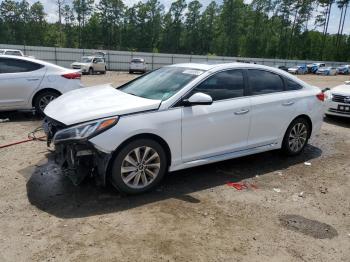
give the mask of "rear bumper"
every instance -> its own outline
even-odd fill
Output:
[[[135,68],[137,67],[133,68],[135,67],[131,67],[130,66],[129,71],[140,72],[146,72],[146,68]]]

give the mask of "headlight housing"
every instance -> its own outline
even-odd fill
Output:
[[[76,141],[80,140],[89,139],[112,127],[117,124],[119,118],[118,117],[114,117],[114,118],[103,119],[99,120],[78,125],[58,131],[53,138],[54,143],[66,141]]]

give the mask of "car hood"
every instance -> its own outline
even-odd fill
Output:
[[[50,103],[44,110],[45,115],[66,125],[76,124],[96,119],[119,115],[134,113],[150,110],[154,110],[158,109],[161,103],[161,100],[155,100],[147,99],[128,94],[118,90],[109,85],[104,85],[100,86],[88,87],[71,91],[62,95]]]
[[[335,87],[331,89],[331,93],[333,93],[341,95],[350,96],[350,85],[344,84],[342,85],[340,85]]]

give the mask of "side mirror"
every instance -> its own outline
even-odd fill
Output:
[[[192,95],[192,96],[187,99],[184,99],[183,101],[183,105],[186,106],[203,105],[211,105],[213,102],[212,97],[206,94],[199,92]]]
[[[97,62],[97,60],[93,60],[93,63],[96,64]]]

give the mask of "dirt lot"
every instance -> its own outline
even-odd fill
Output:
[[[121,196],[112,187],[98,188],[89,180],[79,187],[73,186],[67,178],[61,176],[51,160],[52,156],[43,142],[31,142],[0,150],[0,261],[297,261],[349,261],[350,255],[350,121],[342,119],[325,119],[321,134],[308,146],[303,154],[294,158],[284,158],[274,151],[174,173],[166,177],[162,186],[156,191],[145,195],[129,197]],[[10,117],[10,122],[0,124],[0,145],[26,138],[29,132],[40,125],[40,120],[29,113],[0,113],[0,119]],[[87,85],[110,82],[120,84],[131,77],[125,73],[109,73],[105,76],[85,76],[82,81]],[[330,77],[302,76],[306,81],[323,87],[339,85],[350,77]],[[240,191],[228,186],[227,182],[244,182],[251,186]]]

